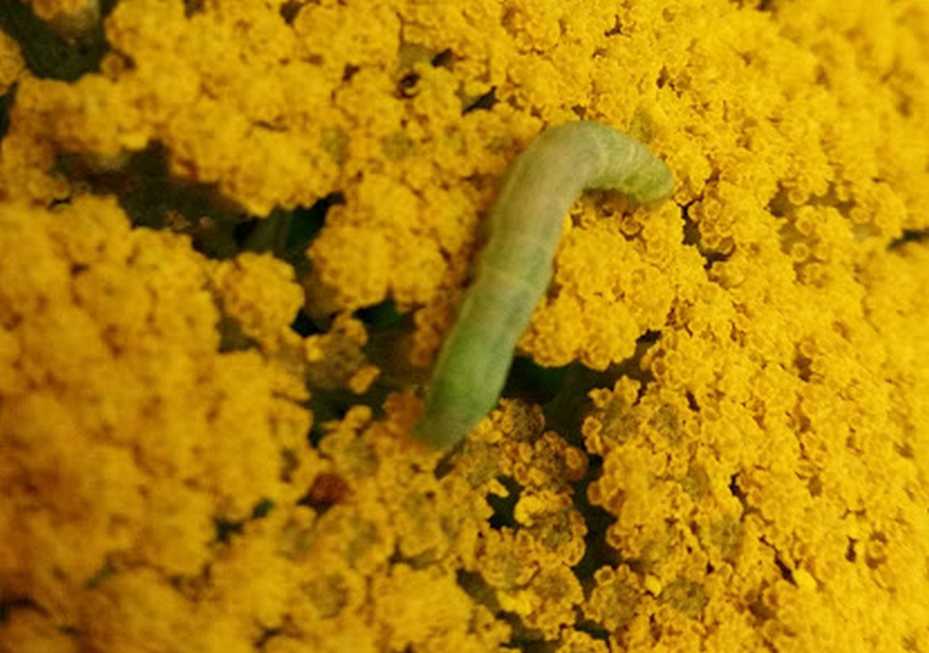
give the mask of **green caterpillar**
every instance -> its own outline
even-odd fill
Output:
[[[580,194],[586,189],[611,189],[623,193],[638,203],[649,203],[669,196],[674,184],[669,168],[642,144],[604,124],[584,120],[545,129],[512,164],[489,216],[490,238],[479,256],[474,284],[466,291],[455,323],[441,348],[426,397],[424,415],[414,429],[415,437],[436,447],[446,447],[462,440],[497,403],[509,370],[517,341],[527,327],[536,304],[549,286],[564,216]]]

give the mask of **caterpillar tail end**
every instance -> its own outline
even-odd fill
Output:
[[[417,422],[412,431],[413,438],[422,443],[436,449],[447,449],[461,442],[473,429],[476,425],[469,420],[465,420],[461,415],[457,415],[447,412],[428,412]]]

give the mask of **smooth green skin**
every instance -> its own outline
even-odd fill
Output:
[[[456,322],[441,348],[425,402],[424,415],[413,431],[416,438],[441,449],[459,442],[496,406],[511,365],[516,343],[528,325],[535,307],[549,285],[564,216],[583,190],[606,189],[619,191],[638,203],[652,203],[671,194],[674,182],[669,168],[643,145],[608,126],[590,121],[581,121],[548,128],[513,162],[489,217],[491,237],[479,256],[474,283],[465,294]]]

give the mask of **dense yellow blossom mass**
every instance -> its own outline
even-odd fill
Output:
[[[432,2],[421,0],[34,0],[16,5],[35,22],[0,18],[0,591],[0,653],[264,653],[553,651],[563,653],[682,651],[929,651],[929,13],[926,0],[488,0]],[[427,451],[408,437],[421,408],[420,389],[484,239],[484,218],[509,162],[547,125],[583,118],[604,121],[643,141],[670,165],[677,183],[672,202],[636,209],[610,193],[585,194],[566,217],[552,282],[518,348],[533,381],[520,384],[516,371],[500,405],[455,452]],[[100,29],[106,46],[78,75],[64,72]],[[22,27],[44,21],[57,40],[49,58]]]

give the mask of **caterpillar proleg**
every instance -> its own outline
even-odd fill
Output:
[[[440,351],[426,397],[424,415],[414,429],[416,438],[440,448],[457,443],[497,404],[511,364],[516,343],[528,325],[535,306],[549,285],[564,216],[584,189],[609,189],[619,191],[637,203],[650,203],[667,197],[674,187],[669,167],[639,142],[606,125],[591,121],[578,121],[549,128],[539,135],[511,165],[489,216],[490,238],[478,256],[474,283],[466,291],[455,322]]]

